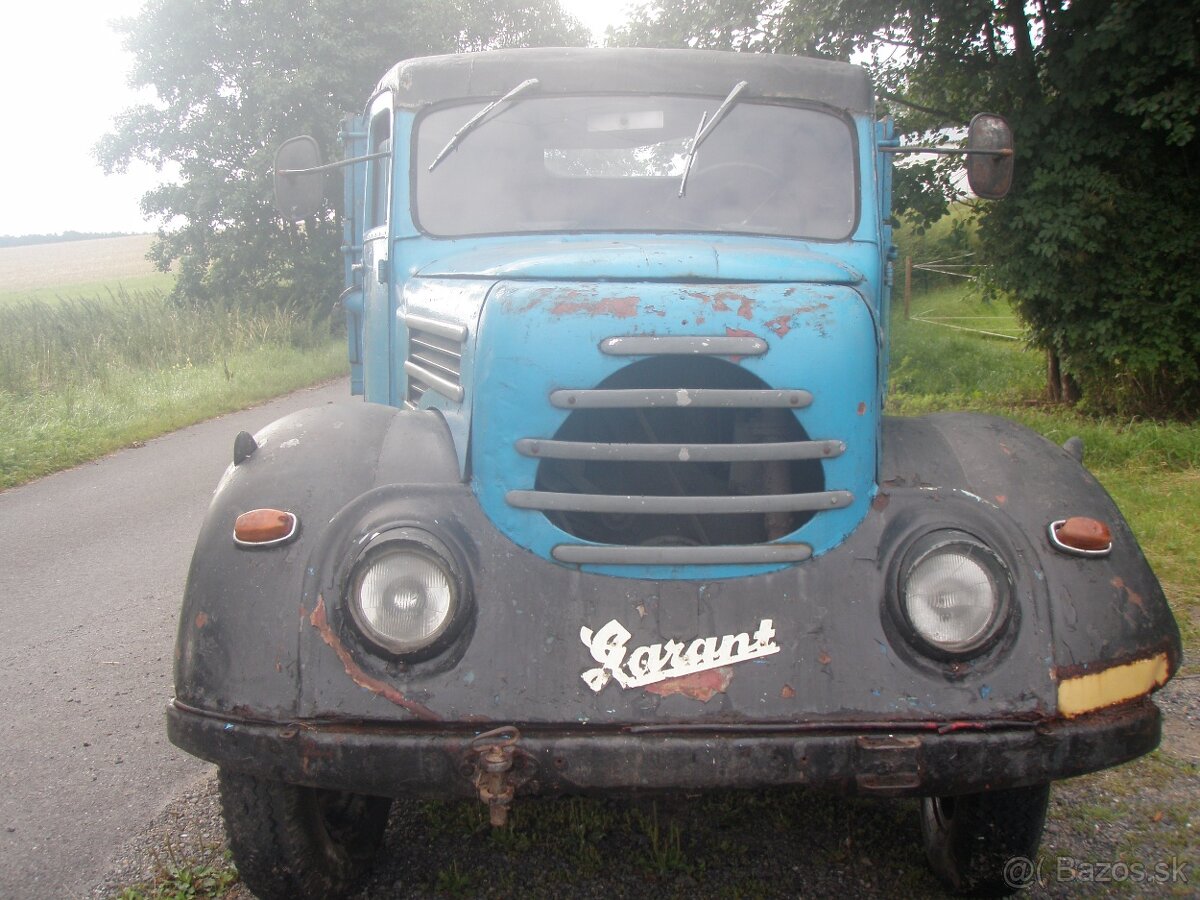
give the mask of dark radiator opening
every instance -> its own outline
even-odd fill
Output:
[[[585,494],[714,497],[818,492],[824,490],[824,471],[819,459],[757,462],[648,462],[544,459],[540,462],[535,486],[538,491]],[[752,444],[810,440],[793,412],[788,409],[671,407],[643,409],[579,409],[570,414],[553,439],[578,442],[658,444]],[[703,546],[764,543],[790,533],[812,517],[812,512],[782,512],[746,514],[631,514],[547,512],[549,520],[568,534],[594,543],[657,546]],[[597,389],[682,389],[768,390],[772,387],[738,365],[715,358],[674,356],[653,358],[633,363],[602,382]]]

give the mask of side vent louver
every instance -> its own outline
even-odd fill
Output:
[[[467,334],[466,326],[443,322],[408,313],[404,318],[408,331],[408,352],[404,367],[408,378],[407,405],[415,408],[426,391],[431,391],[455,402],[461,402],[464,396],[461,378],[461,367],[463,347]]]

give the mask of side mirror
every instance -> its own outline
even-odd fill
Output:
[[[274,163],[274,179],[275,205],[280,214],[289,221],[297,221],[315,214],[323,204],[325,171],[321,168],[321,156],[319,146],[313,137],[305,135],[286,140],[276,151]]]
[[[967,140],[966,168],[968,183],[972,191],[980,198],[990,200],[999,200],[1007,195],[1011,187],[1013,175],[1013,137],[1011,127],[1001,115],[981,113],[973,117],[969,125]]]

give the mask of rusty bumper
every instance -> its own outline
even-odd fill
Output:
[[[514,766],[518,795],[806,785],[846,793],[886,795],[947,795],[1041,783],[1098,770],[1133,759],[1158,746],[1162,717],[1153,702],[1145,699],[1075,719],[1039,721],[873,722],[606,727],[521,725]],[[224,767],[287,782],[380,796],[473,797],[471,743],[480,730],[463,725],[386,725],[334,723],[268,723],[196,710],[176,701],[167,709],[170,741],[186,751]]]

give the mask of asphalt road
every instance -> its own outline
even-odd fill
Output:
[[[164,710],[171,693],[171,661],[179,603],[194,542],[214,487],[231,458],[234,434],[243,429],[252,432],[292,410],[349,398],[348,383],[343,380],[189,428],[100,460],[0,494],[0,682],[4,695],[0,716],[0,899],[78,897],[104,873],[113,854],[186,787],[207,776],[212,768],[174,749],[165,738]]]

